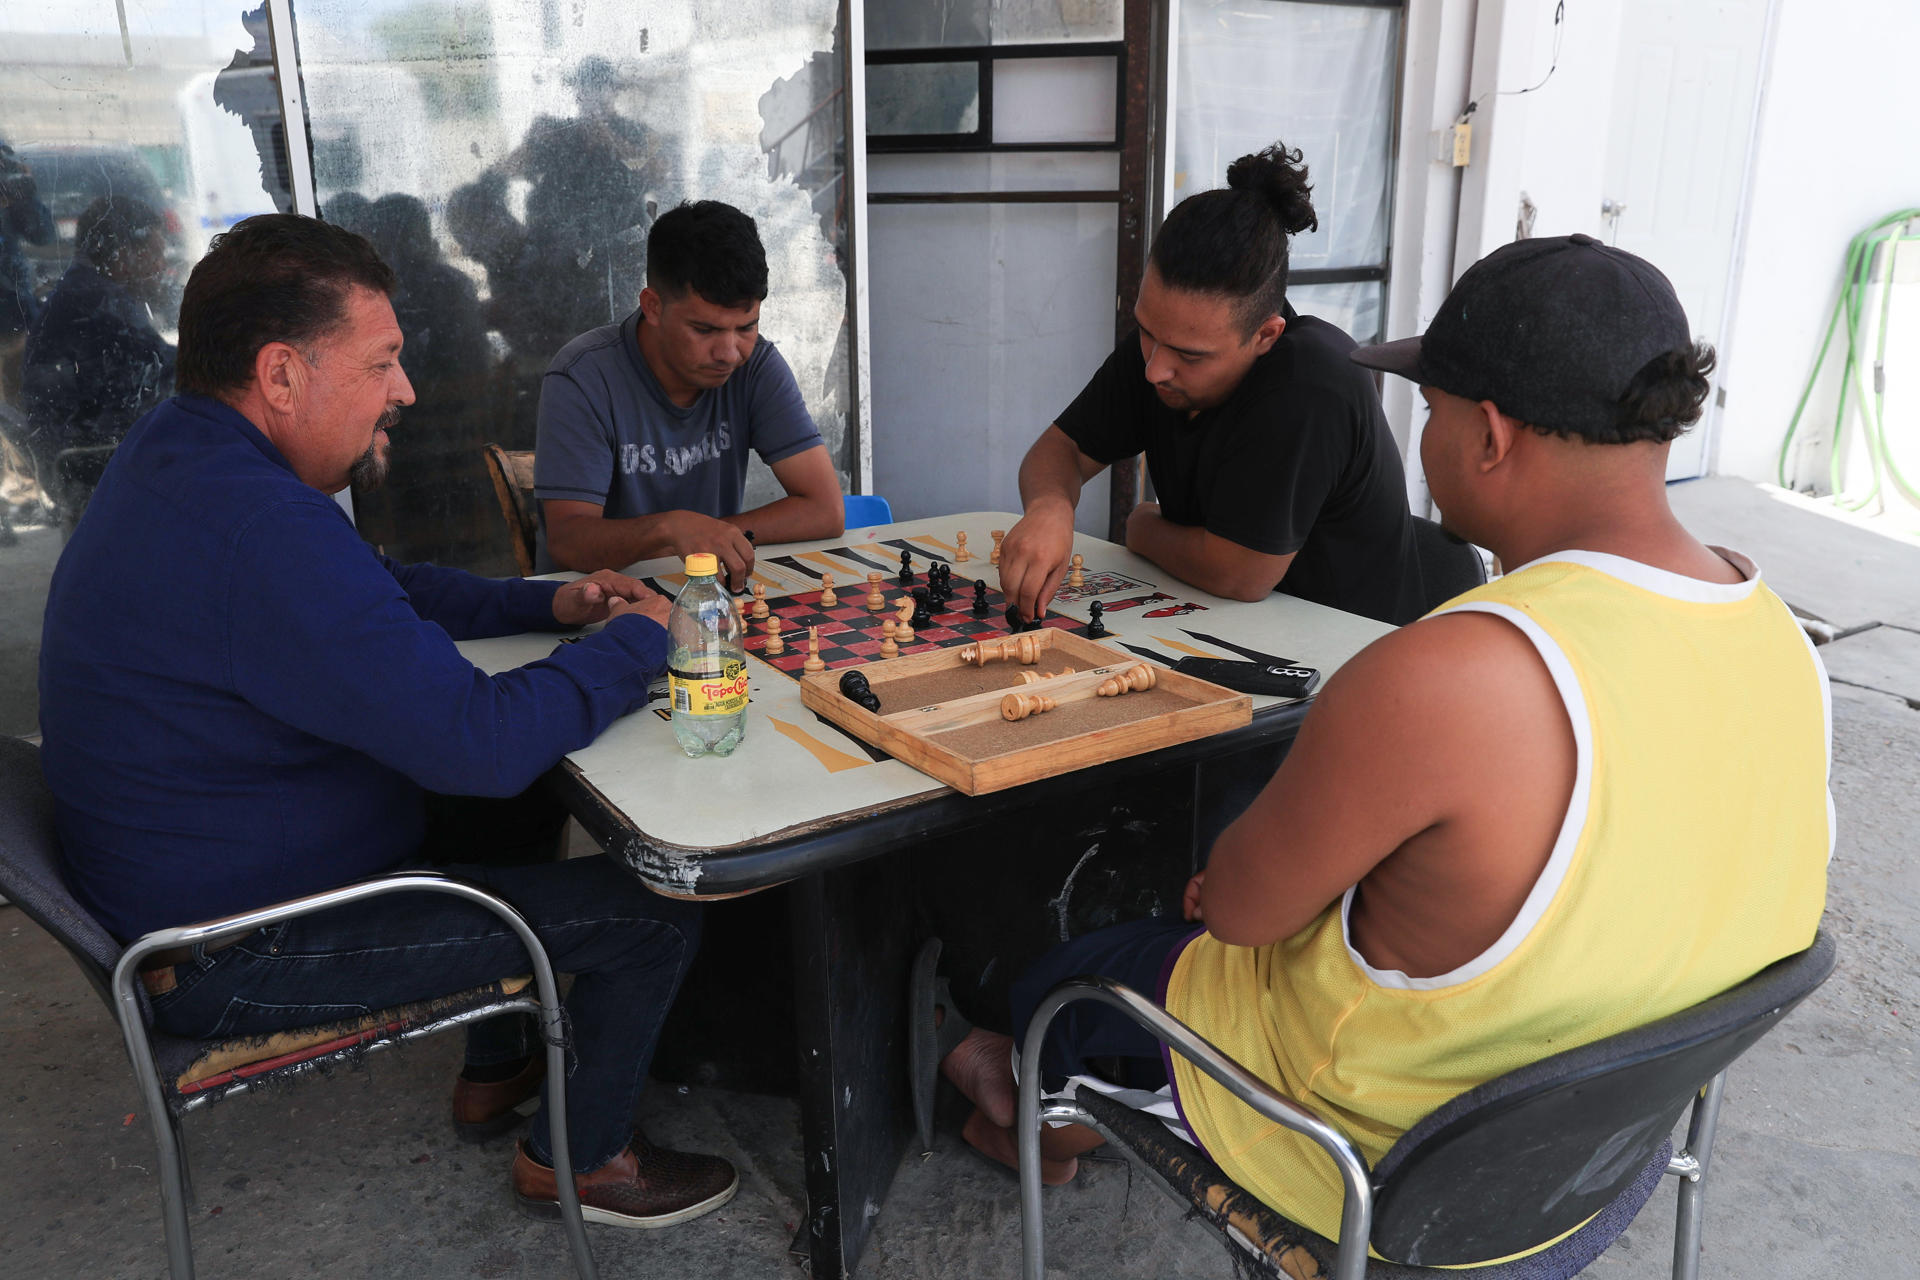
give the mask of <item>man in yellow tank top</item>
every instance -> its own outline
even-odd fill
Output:
[[[1169,1010],[1262,1078],[1334,1122],[1376,1163],[1406,1129],[1450,1098],[1522,1065],[1679,1011],[1810,945],[1821,913],[1833,835],[1828,783],[1830,719],[1824,670],[1791,615],[1742,555],[1698,543],[1673,517],[1663,487],[1670,442],[1698,418],[1713,364],[1663,274],[1641,259],[1581,235],[1508,244],[1467,271],[1422,337],[1356,350],[1355,361],[1417,380],[1429,413],[1420,448],[1432,496],[1448,527],[1516,568],[1371,645],[1329,680],[1277,776],[1218,840],[1187,893],[1186,922],[1137,921],[1063,944],[1014,988],[1012,1027],[1019,1029],[1045,989],[1070,973],[1103,972],[1164,998]],[[1086,1072],[1089,1057],[1129,1058],[1137,1087],[1171,1078],[1169,1113],[1241,1184],[1311,1231],[1337,1235],[1342,1190],[1331,1162],[1304,1140],[1268,1123],[1104,1007],[1082,1005],[1056,1023],[1041,1064],[1050,1088]],[[978,1106],[966,1137],[992,1156],[1013,1156],[1010,1040],[975,1029],[942,1065]],[[1097,1135],[1067,1127],[1045,1135],[1046,1179],[1064,1182]]]

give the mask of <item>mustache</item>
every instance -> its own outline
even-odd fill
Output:
[[[374,430],[389,430],[398,424],[401,418],[400,406],[396,404],[388,407],[376,422]]]

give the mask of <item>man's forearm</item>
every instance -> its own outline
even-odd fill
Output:
[[[1083,485],[1078,450],[1057,428],[1052,428],[1027,452],[1018,472],[1019,490],[1024,510],[1032,511],[1037,504],[1043,505],[1050,500],[1063,502],[1070,511],[1077,505]]]
[[[558,567],[586,572],[607,568],[622,568],[636,562],[672,554],[672,535],[668,520],[669,512],[619,518],[578,518],[548,527],[548,553]]]
[[[728,523],[752,534],[757,545],[838,537],[844,531],[844,506],[837,490],[829,501],[802,495],[787,495],[760,507],[725,518]]]
[[[1176,524],[1155,511],[1136,511],[1127,526],[1127,547],[1185,582],[1211,594],[1229,599],[1258,600],[1271,592],[1285,573],[1284,561],[1268,582],[1266,572],[1251,572],[1243,555],[1202,527]]]

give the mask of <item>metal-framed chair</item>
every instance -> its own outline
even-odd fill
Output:
[[[1483,584],[1488,580],[1486,564],[1477,548],[1449,532],[1437,522],[1416,515],[1412,517],[1415,558],[1422,576],[1424,594],[1422,612],[1435,608],[1456,596]]]
[[[507,529],[521,576],[531,576],[535,571],[535,550],[537,534],[536,500],[534,496],[534,453],[530,451],[510,451],[492,442],[481,446]]]
[[[1170,1134],[1159,1121],[1086,1090],[1042,1107],[1039,1071],[1022,1073],[1018,1113],[1024,1277],[1045,1276],[1039,1149],[1039,1124],[1061,1120],[1091,1126],[1239,1247],[1239,1259],[1258,1274],[1348,1280],[1438,1280],[1463,1274],[1450,1268],[1502,1258],[1560,1236],[1548,1249],[1505,1263],[1473,1267],[1475,1280],[1540,1280],[1574,1275],[1598,1257],[1626,1228],[1667,1173],[1680,1179],[1673,1271],[1676,1280],[1697,1276],[1705,1184],[1728,1066],[1827,978],[1835,963],[1835,944],[1823,932],[1806,951],[1779,961],[1729,991],[1648,1025],[1532,1063],[1451,1100],[1403,1135],[1372,1170],[1337,1127],[1272,1089],[1153,1002],[1119,984],[1097,976],[1069,979],[1047,993],[1025,1030],[1022,1061],[1037,1064],[1048,1027],[1062,1006],[1088,998],[1106,1004],[1138,1023],[1265,1118],[1314,1141],[1336,1164],[1346,1185],[1338,1243],[1300,1228],[1238,1186],[1205,1153]],[[1691,1103],[1686,1148],[1674,1155],[1669,1134]]]
[[[180,1122],[184,1115],[225,1097],[357,1059],[368,1052],[505,1013],[537,1013],[546,1043],[552,1151],[562,1217],[577,1274],[589,1280],[597,1275],[575,1191],[567,1140],[564,1030],[557,986],[544,949],[524,919],[507,902],[471,884],[433,873],[400,873],[201,923],[151,932],[122,947],[74,898],[62,878],[51,796],[42,778],[37,745],[21,739],[0,736],[0,891],[67,949],[116,1020],[153,1129],[158,1154],[164,1224],[170,1271],[174,1280],[192,1280],[194,1267],[187,1211],[192,1192]],[[526,994],[526,978],[511,978],[437,999],[381,1010],[357,1021],[273,1035],[218,1041],[173,1037],[152,1027],[139,965],[154,952],[235,937],[280,921],[389,893],[436,892],[466,899],[504,919],[527,948],[537,997]]]

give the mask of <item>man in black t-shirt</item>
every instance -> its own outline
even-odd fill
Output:
[[[1397,624],[1418,616],[1425,606],[1401,462],[1370,375],[1347,359],[1355,343],[1333,324],[1296,313],[1285,301],[1287,237],[1316,224],[1298,157],[1276,149],[1235,162],[1226,188],[1194,196],[1174,211],[1157,239],[1134,306],[1138,332],[1123,340],[1082,392],[1027,453],[1019,475],[1025,513],[1002,544],[1002,591],[1028,617],[1038,616],[1056,591],[1072,551],[1073,512],[1082,484],[1116,460],[1144,451],[1158,501],[1137,505],[1127,523],[1126,546],[1187,583],[1221,597],[1256,601],[1277,588],[1307,600]]]

